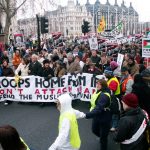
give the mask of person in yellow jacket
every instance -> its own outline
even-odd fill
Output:
[[[9,125],[4,125],[6,126],[1,126],[0,129],[0,147],[1,145],[0,149],[5,150],[30,150],[26,143],[24,141],[19,135],[19,134],[15,128]]]
[[[85,114],[79,111],[72,108],[72,99],[70,95],[66,93],[58,97],[57,102],[57,108],[60,112],[59,123],[59,132],[58,136],[55,141],[49,148],[48,150],[77,150],[80,148],[81,142],[78,127],[77,119],[80,118],[84,118],[85,116]]]

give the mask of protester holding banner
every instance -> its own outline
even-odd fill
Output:
[[[72,53],[68,53],[67,57],[68,61],[66,65],[67,69],[68,74],[69,73],[73,73],[77,74],[81,72],[81,68],[79,62],[75,62],[74,59],[74,57]]]
[[[32,58],[32,61],[29,66],[29,75],[41,76],[39,75],[41,75],[42,65],[39,63],[37,59],[38,59],[38,56],[35,54],[33,54],[31,60]]]
[[[59,61],[56,61],[56,67],[54,73],[55,77],[61,77],[67,73],[65,65],[61,60],[57,60]]]
[[[79,133],[77,119],[86,117],[85,116],[85,114],[79,111],[72,108],[72,99],[69,94],[66,93],[58,97],[56,103],[57,101],[57,108],[60,112],[59,123],[59,132],[58,136],[55,141],[49,148],[48,150],[76,150],[80,149],[81,142]]]
[[[23,59],[22,57],[22,60],[18,67],[15,71],[15,75],[26,76],[28,76],[29,70],[29,60],[28,59],[24,57]]]
[[[101,150],[107,150],[107,144],[108,136],[111,125],[111,113],[109,108],[111,100],[110,95],[110,90],[108,89],[107,82],[103,79],[101,79],[97,81],[96,86],[96,91],[92,96],[91,101],[91,105],[90,112],[86,113],[86,119],[88,119],[92,118],[92,131],[98,138],[99,136]]]
[[[0,129],[0,147],[1,145],[0,149],[5,150],[30,150],[26,143],[24,141],[19,135],[19,134],[15,128],[9,125],[4,125],[6,126],[1,126]]]
[[[2,64],[4,60],[7,60],[8,64],[9,62],[8,51],[4,51],[3,50],[2,55],[0,58],[0,64]]]

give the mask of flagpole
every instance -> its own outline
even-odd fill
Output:
[[[97,32],[95,30],[95,23],[94,20],[95,22],[95,18],[94,7],[94,3],[93,5],[93,32]]]
[[[123,20],[123,12],[124,10],[122,8],[122,22]],[[123,27],[122,29],[122,35],[123,33]]]

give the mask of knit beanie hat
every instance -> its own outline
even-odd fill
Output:
[[[113,75],[113,72],[111,68],[109,67],[107,67],[104,71],[104,73],[109,75]]]
[[[139,104],[138,101],[138,97],[134,94],[132,93],[130,93],[126,95],[123,97],[123,102],[130,107],[135,108],[137,108]]]
[[[118,66],[118,65],[116,61],[111,61],[110,66],[112,70],[115,70]]]

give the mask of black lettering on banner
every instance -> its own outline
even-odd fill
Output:
[[[79,81],[80,85],[86,86],[86,76],[79,76]]]
[[[61,84],[60,83],[60,78],[52,78],[51,81],[51,88],[53,88],[57,85],[59,88]]]
[[[40,78],[35,78],[35,87],[38,88],[38,87],[42,88],[42,78],[38,79]]]
[[[17,86],[14,79],[10,79],[10,86],[14,88],[17,87]]]
[[[43,87],[45,88],[49,88],[50,86],[50,80],[43,80]]]
[[[72,80],[72,76],[68,76],[68,85],[71,85]]]
[[[29,88],[30,86],[30,78],[27,78],[24,80],[26,84],[25,85],[26,88]]]
[[[4,99],[11,100],[15,99],[15,95],[5,94],[1,95],[0,96],[0,100]]]
[[[65,85],[64,86],[65,82],[65,78],[61,78],[60,80],[61,80],[60,84],[61,83],[60,87],[64,87]]]
[[[96,75],[93,75],[92,79],[91,77],[91,87],[96,87],[96,83],[97,79],[96,80]]]
[[[21,100],[32,100],[32,95],[30,94],[28,95],[19,95]]]
[[[3,79],[2,79],[1,83],[2,87],[8,87],[9,85],[9,81],[5,78]]]

